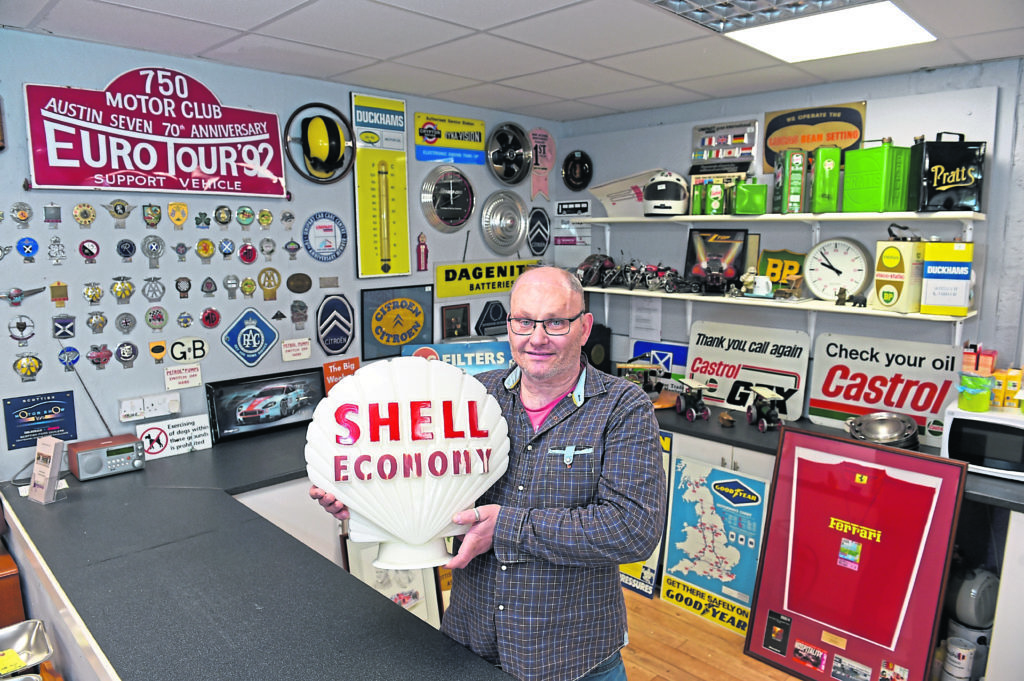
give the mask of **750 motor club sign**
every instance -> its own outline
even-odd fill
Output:
[[[35,187],[48,188],[272,196],[286,196],[279,122],[275,114],[224,106],[203,83],[178,71],[161,68],[141,68],[119,75],[102,91],[59,86],[25,84],[32,182]]]

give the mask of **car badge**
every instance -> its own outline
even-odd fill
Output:
[[[188,298],[188,294],[192,286],[191,281],[188,277],[178,277],[175,281],[175,288],[179,294],[179,298],[183,299]]]
[[[535,256],[541,256],[546,252],[550,244],[551,238],[551,229],[549,216],[543,208],[536,207],[531,210],[528,221],[527,242],[531,254]]]
[[[280,221],[286,230],[291,230],[294,222],[296,218],[293,212],[286,210],[281,213],[280,217]]]
[[[104,293],[102,286],[97,282],[87,282],[83,288],[83,295],[90,305],[98,305]]]
[[[200,289],[203,293],[205,297],[213,297],[213,296],[217,289],[217,285],[215,281],[212,277],[208,276],[200,283]]]
[[[10,253],[13,248],[12,246],[0,246],[0,261],[2,261],[5,256]]]
[[[152,341],[149,344],[149,352],[156,364],[162,364],[167,352],[167,346],[166,342],[162,340]]]
[[[178,262],[183,262],[186,260],[186,256],[189,251],[189,247],[186,243],[182,242],[178,242],[173,249],[178,257]]]
[[[28,345],[28,340],[35,336],[35,325],[32,319],[25,315],[18,315],[11,319],[8,325],[9,336],[17,342],[19,347],[24,347]]]
[[[353,340],[355,327],[355,313],[351,304],[343,294],[336,294],[325,297],[318,308],[316,317],[317,329],[317,341],[327,355],[337,355],[346,352]]]
[[[79,254],[83,257],[86,264],[96,264],[96,259],[100,251],[100,246],[95,240],[87,239],[81,242],[78,248]]]
[[[53,265],[59,266],[67,257],[65,247],[59,236],[53,235],[50,239],[48,247],[48,257],[51,261]]]
[[[280,273],[277,269],[270,267],[265,267],[259,273],[257,279],[259,285],[263,292],[264,301],[273,301],[277,299],[276,292],[281,283],[281,277]]]
[[[58,281],[54,281],[49,285],[51,302],[53,302],[56,307],[63,308],[66,304],[69,298],[68,289],[68,285],[66,282]]]
[[[238,257],[241,262],[248,265],[254,263],[258,258],[258,249],[249,240],[245,240],[238,249]]]
[[[137,324],[137,320],[133,314],[129,312],[125,312],[118,315],[115,320],[115,327],[126,335],[133,331]]]
[[[165,243],[163,239],[156,235],[148,235],[143,238],[141,245],[142,251],[149,261],[149,269],[155,269],[159,268],[159,258],[165,253]]]
[[[18,225],[18,229],[25,229],[29,227],[28,223],[34,213],[30,205],[24,202],[17,202],[12,205],[10,212],[12,217]]]
[[[162,218],[162,208],[160,205],[152,204],[145,204],[143,207],[143,219],[148,228],[155,229],[158,225]]]
[[[166,287],[159,277],[148,277],[142,286],[141,291],[143,296],[150,302],[157,302],[161,300],[166,291]]]
[[[210,307],[203,310],[200,317],[201,324],[208,329],[212,329],[217,327],[221,320],[221,314],[217,309]]]
[[[261,209],[258,213],[256,219],[262,230],[268,229],[272,223],[274,218],[272,211],[265,209]]]
[[[235,216],[238,223],[243,226],[243,229],[247,231],[249,227],[254,221],[256,216],[254,211],[250,206],[244,205],[238,207]]]
[[[197,241],[195,248],[196,253],[200,257],[202,264],[209,264],[212,257],[216,252],[216,246],[212,240],[208,238],[202,238]]]
[[[101,204],[115,220],[115,229],[122,229],[126,228],[126,221],[136,206],[130,204],[126,201],[122,199],[115,199],[109,204]]]
[[[106,316],[103,312],[95,311],[94,312],[90,312],[86,322],[87,327],[91,329],[94,334],[98,334],[102,332],[108,321]]]
[[[115,350],[114,356],[116,360],[122,364],[123,368],[128,369],[132,368],[135,360],[139,355],[139,348],[133,343],[126,341],[119,344]]]
[[[124,305],[129,303],[131,297],[135,291],[135,285],[131,282],[130,277],[124,276],[119,276],[114,278],[114,282],[110,289],[116,300],[118,305]]]
[[[0,293],[0,300],[7,300],[12,307],[20,306],[24,298],[41,292],[45,290],[45,287],[38,287],[33,289],[25,290],[16,287],[10,289],[6,292]]]
[[[225,228],[231,222],[232,212],[231,208],[225,205],[220,205],[215,208],[213,218],[218,224]]]
[[[206,212],[199,212],[195,218],[195,223],[197,228],[204,229],[209,228],[210,224],[210,218]]]
[[[252,277],[245,277],[240,284],[240,288],[245,298],[251,298],[257,288],[257,283]]]
[[[226,328],[221,337],[222,343],[245,365],[251,367],[259,363],[277,342],[279,335],[273,325],[255,309],[250,307],[245,310]]]
[[[310,276],[304,273],[294,273],[289,276],[286,283],[288,290],[297,294],[301,294],[309,291],[312,286],[312,280]]]
[[[16,250],[22,255],[24,263],[30,264],[35,262],[35,256],[39,250],[39,244],[34,238],[28,237],[23,237],[16,242]]]
[[[122,258],[122,263],[130,263],[137,249],[136,244],[131,240],[126,238],[119,241],[116,246],[116,251]]]
[[[303,330],[306,321],[308,321],[308,306],[304,301],[298,300],[293,300],[290,306],[290,316],[296,330]]]
[[[428,261],[429,249],[426,242],[426,236],[422,231],[417,238],[416,254],[417,266],[417,271],[427,271],[428,267]]]
[[[302,250],[301,245],[293,239],[291,239],[283,246],[283,250],[289,255],[289,260],[296,260],[296,256],[298,252]]]
[[[272,239],[267,237],[260,240],[259,245],[259,250],[264,256],[266,261],[271,261],[271,257],[276,249],[276,242]]]
[[[222,255],[224,260],[229,260],[231,255],[233,254],[236,248],[235,244],[233,240],[225,237],[218,244],[218,250]]]
[[[235,299],[237,290],[239,289],[240,282],[238,276],[233,274],[230,274],[225,276],[222,282],[225,289],[227,290],[229,299]]]
[[[63,314],[51,317],[52,325],[52,337],[56,339],[64,340],[72,338],[76,336],[75,316],[71,315]]]
[[[62,223],[62,215],[61,206],[52,203],[44,206],[44,222],[50,225],[50,229],[56,229]]]
[[[279,308],[270,319],[276,321],[280,321],[286,319],[287,317]]]
[[[86,356],[89,361],[99,370],[104,369],[111,359],[113,355],[105,343],[100,345],[92,345]]]
[[[188,205],[182,202],[170,202],[168,205],[168,216],[170,220],[175,226],[175,230],[181,230],[188,217]]]
[[[80,360],[80,354],[76,347],[71,346],[67,346],[62,348],[57,357],[59,363],[63,366],[66,372],[74,372],[74,365]]]
[[[96,210],[90,203],[79,203],[73,208],[72,213],[74,220],[79,224],[81,228],[86,228],[91,226],[96,217]]]
[[[22,382],[27,382],[34,381],[36,376],[42,368],[42,363],[36,355],[31,353],[23,353],[18,355],[13,365],[14,370],[21,378]]]
[[[193,324],[194,318],[192,314],[186,311],[179,313],[176,319],[177,325],[182,328],[188,328]]]
[[[334,261],[343,253],[348,240],[346,227],[341,219],[332,213],[325,211],[320,211],[312,215],[305,223],[302,234],[302,242],[305,249],[315,260],[324,263]]]
[[[158,304],[147,309],[144,316],[144,320],[147,326],[157,332],[163,329],[168,322],[168,314],[166,309]]]

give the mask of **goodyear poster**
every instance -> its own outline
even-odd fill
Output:
[[[407,181],[406,109],[404,101],[352,93],[352,118],[356,149],[355,165],[356,231],[358,276],[362,278],[411,274]]]
[[[701,462],[678,456],[672,459],[672,469],[669,478],[669,505],[668,526],[666,530],[661,598],[742,635],[746,634],[756,579],[766,508],[767,483],[763,480]]]

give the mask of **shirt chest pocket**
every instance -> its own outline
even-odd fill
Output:
[[[555,506],[578,507],[592,502],[597,493],[600,474],[601,451],[599,447],[587,444],[550,446],[544,454],[540,475],[539,485],[542,495],[541,504],[548,507]]]

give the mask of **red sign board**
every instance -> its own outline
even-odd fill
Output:
[[[275,114],[224,106],[203,83],[178,71],[161,68],[141,68],[119,75],[103,91],[44,85],[25,84],[32,182],[35,187],[48,188],[271,196],[286,196],[279,121]]]

